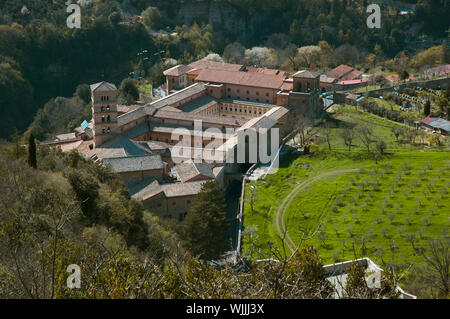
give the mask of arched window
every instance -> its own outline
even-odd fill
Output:
[[[104,107],[102,105],[100,109],[102,110],[100,111],[104,111]]]
[[[106,106],[106,110],[109,111],[110,110],[110,106],[108,106],[110,105]]]
[[[110,122],[111,118],[110,120],[110,115],[108,115],[107,118],[107,122]]]
[[[102,116],[101,118],[102,122],[105,122],[105,116]]]

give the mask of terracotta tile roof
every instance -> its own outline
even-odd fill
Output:
[[[185,73],[188,75],[199,75],[202,71],[204,69],[195,69],[191,70]]]
[[[162,189],[158,181],[153,178],[149,178],[141,182],[136,183],[129,186],[128,186],[130,194],[132,197],[138,200],[145,200],[154,196],[164,191]]]
[[[94,155],[92,154],[96,153],[99,159],[131,156],[139,156],[147,154],[145,148],[134,141],[122,135],[118,134],[98,147],[91,151],[93,152],[88,152],[89,156]]]
[[[195,84],[162,98],[149,104],[145,105],[145,107],[151,106],[157,108],[161,108],[167,106],[172,106],[172,105],[188,98],[194,95],[206,90],[204,84],[202,83],[195,83]]]
[[[112,91],[117,90],[116,86],[114,84],[107,82],[104,81],[90,85],[91,92],[92,91],[100,91],[98,92],[107,91]]]
[[[347,74],[346,74],[339,79],[343,81],[358,79],[356,78],[360,77],[363,73],[363,72],[356,70],[352,70],[352,71]]]
[[[283,90],[288,91],[292,91],[293,89],[293,82],[284,82],[280,89]]]
[[[175,197],[188,196],[197,195],[200,191],[202,186],[206,181],[204,180],[202,181],[196,181],[184,183],[173,183],[161,184],[161,187],[164,192],[165,196],[169,198],[171,197]]]
[[[450,121],[446,120],[442,118],[438,118],[428,117],[429,118],[422,119],[420,122],[429,126],[433,127],[435,129],[439,129],[448,132],[450,132]]]
[[[279,89],[283,85],[284,76],[280,75],[271,75],[262,73],[250,72],[237,72],[217,70],[205,69],[200,74],[196,79],[196,81],[206,82],[221,83],[238,85],[255,87],[275,89]]]
[[[421,120],[420,122],[421,122],[425,124],[430,124],[430,123],[435,121],[439,119],[438,117],[428,117],[426,118]]]
[[[158,118],[193,121],[194,120],[201,120],[206,123],[217,124],[226,124],[232,126],[237,126],[241,125],[247,121],[247,120],[235,118],[215,116],[202,115],[183,112],[174,112],[158,110],[153,114],[153,117]]]
[[[339,80],[352,80],[362,75],[363,72],[357,70],[349,66],[342,64],[340,65],[334,69],[325,74],[329,77],[335,78]]]
[[[443,65],[428,69],[427,69],[423,72],[427,73],[430,73],[436,75],[444,75],[450,73],[450,64],[446,64],[448,65]]]
[[[167,76],[179,76],[185,74],[192,69],[191,67],[183,65],[177,65],[163,72],[164,75]]]
[[[136,105],[117,105],[117,109],[118,113],[123,113],[121,114],[127,113],[134,110],[142,106]]]
[[[214,179],[215,177],[213,173],[212,166],[205,163],[196,163],[191,160],[189,160],[182,163],[176,165],[175,168],[178,178],[184,183],[189,181],[196,177],[200,176],[204,176],[203,180],[204,179]]]
[[[336,80],[336,79],[332,77],[328,77],[327,75],[323,74],[320,77],[320,82],[325,83],[330,83],[330,84],[335,82]]]
[[[395,73],[393,74],[385,75],[384,78],[392,82],[396,82],[399,81],[399,75]],[[414,75],[410,74],[409,75],[409,76],[407,80],[413,80],[415,79]]]
[[[296,72],[293,76],[293,77],[304,78],[314,79],[320,76],[320,74],[316,72],[307,70],[303,70]]]
[[[348,80],[338,81],[337,84],[342,85],[349,85],[353,84],[366,83],[371,81],[371,79],[370,78],[366,78],[364,79]]]
[[[192,69],[202,69],[200,70],[209,69],[214,70],[233,71],[239,71],[242,67],[242,65],[225,63],[213,61],[203,60],[199,60],[187,65]]]
[[[176,183],[172,183],[160,184],[157,180],[153,179],[148,179],[144,181],[139,183],[129,186],[129,191],[133,198],[140,200],[146,200],[155,196],[161,193],[163,193],[166,198],[188,196],[196,195],[201,191],[202,184],[206,182],[205,180],[201,181],[197,181],[182,183],[178,182]]]
[[[260,73],[270,75],[276,75],[285,76],[285,72],[279,70],[273,69],[260,68],[252,67],[245,67],[245,68],[247,72]]]
[[[103,159],[104,163],[111,165],[114,171],[118,173],[129,172],[142,171],[160,169],[164,168],[164,163],[161,158],[161,154],[151,154],[143,156],[135,156],[115,158],[107,158]]]

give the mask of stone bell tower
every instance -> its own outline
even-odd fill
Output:
[[[117,100],[118,90],[114,84],[103,81],[90,86],[91,90],[92,112],[93,121],[94,143],[95,147],[97,147],[112,137],[114,133],[118,133],[118,124],[117,119],[118,115],[117,108]]]

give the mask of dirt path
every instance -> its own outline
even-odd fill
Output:
[[[274,222],[278,234],[282,239],[285,233],[285,242],[290,251],[293,252],[297,246],[289,235],[285,223],[285,213],[290,204],[297,194],[304,189],[313,183],[323,178],[334,176],[338,176],[347,173],[356,171],[359,169],[345,169],[341,170],[333,171],[320,174],[305,181],[296,186],[283,200],[276,213]]]

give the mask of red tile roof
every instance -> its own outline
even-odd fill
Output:
[[[395,73],[393,74],[385,75],[384,78],[392,82],[396,82],[399,81],[399,75]],[[413,80],[415,79],[414,75],[410,74],[407,80]]]
[[[208,69],[218,70],[231,71],[239,71],[243,65],[225,63],[213,61],[205,60],[198,60],[188,65],[189,68],[190,66],[190,70],[195,69],[203,69],[201,70]]]
[[[293,77],[304,78],[314,79],[320,76],[320,74],[316,72],[307,70],[303,70],[296,72],[293,76]]]
[[[164,75],[167,76],[179,76],[184,74],[192,69],[191,67],[182,65],[177,65],[163,72]]]
[[[205,69],[200,74],[195,80],[203,82],[221,83],[264,88],[279,89],[282,85],[284,80],[284,76],[280,75],[271,75],[262,73],[252,72],[237,72],[217,70]]]
[[[353,70],[347,74],[346,74],[340,78],[340,80],[345,81],[350,80],[354,80],[361,76],[364,73],[360,71],[359,71],[355,69]]]
[[[187,72],[186,73],[186,74],[191,75],[199,75],[202,71],[202,69],[194,69],[192,70],[191,70]]]
[[[439,119],[440,118],[434,117],[428,117],[426,118],[421,120],[420,122],[424,123],[425,124],[430,124],[430,123],[435,121]]]
[[[446,64],[448,65],[443,65],[436,67],[428,69],[425,70],[426,73],[431,73],[435,75],[444,75],[450,73],[450,64]]]
[[[342,85],[346,85],[362,83],[366,83],[371,81],[371,79],[370,78],[367,78],[363,79],[350,80],[342,81],[338,81],[337,84]]]
[[[353,80],[362,75],[364,73],[349,66],[342,64],[340,65],[334,69],[325,74],[329,77],[335,78],[339,80]]]
[[[175,76],[179,76],[185,74],[191,74],[195,75],[206,69],[228,71],[241,71],[253,73],[257,73],[271,75],[284,75],[286,74],[282,71],[274,69],[259,68],[253,67],[248,67],[238,64],[233,64],[213,61],[205,60],[198,60],[186,66],[184,65],[178,65],[169,69],[164,71],[164,75]]]

